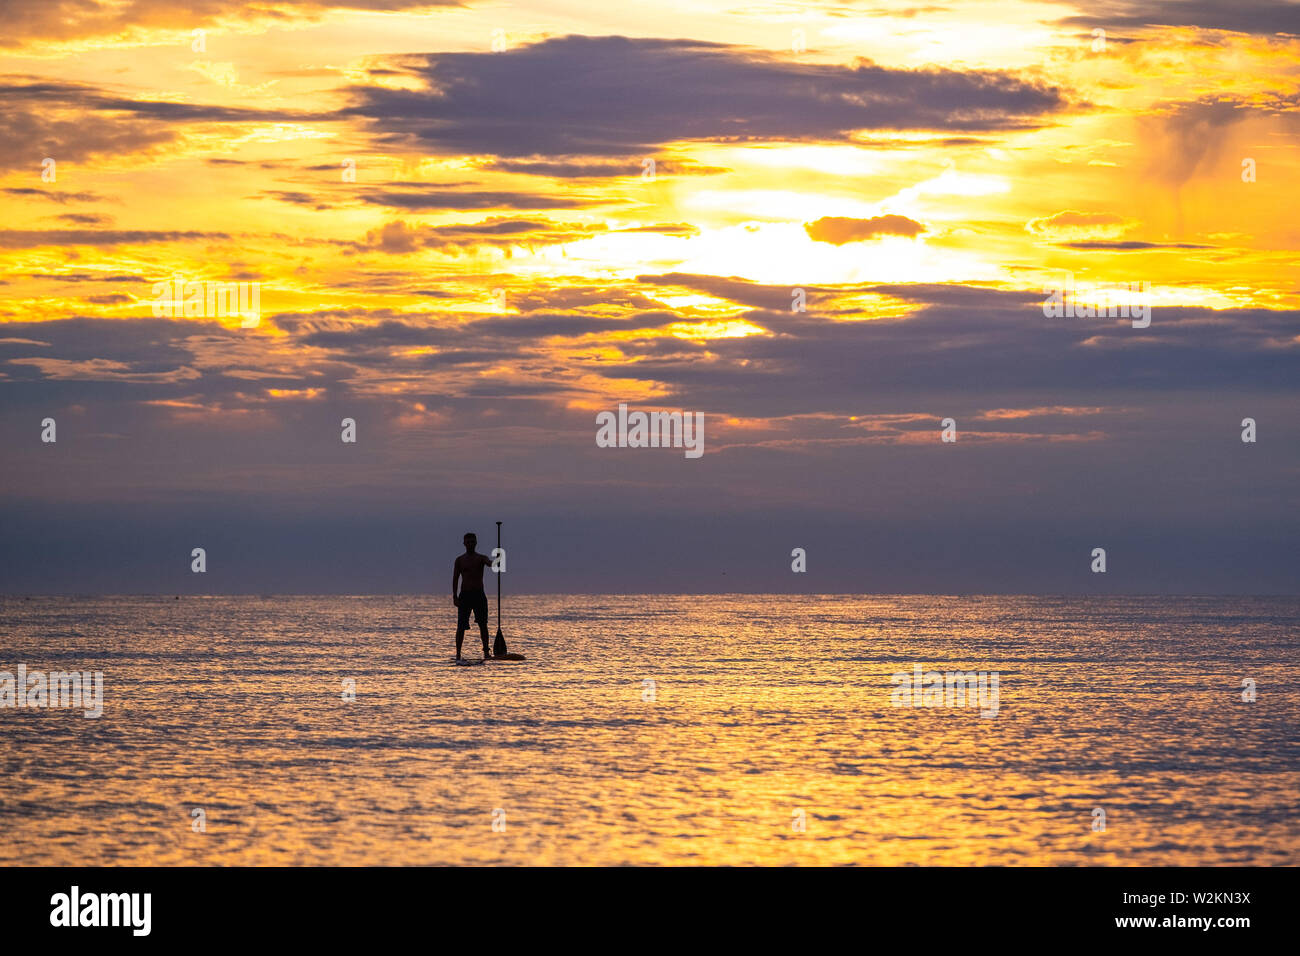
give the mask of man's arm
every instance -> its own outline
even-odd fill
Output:
[[[453,570],[452,591],[453,605],[458,606],[457,588],[459,580],[461,576],[461,571],[459,557],[454,562]]]

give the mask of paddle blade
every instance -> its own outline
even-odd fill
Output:
[[[494,642],[493,655],[497,657],[504,656],[507,652],[507,646],[500,627],[498,628]]]

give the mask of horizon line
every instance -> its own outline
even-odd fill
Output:
[[[1300,592],[1112,592],[1104,593],[1082,592],[975,592],[942,591],[836,592],[739,591],[538,591],[513,593],[512,597],[572,597],[579,596],[634,597],[658,596],[667,597],[731,596],[814,597],[959,597],[1111,598],[1126,597],[1247,597],[1270,598],[1300,597]],[[199,598],[249,597],[262,598],[297,597],[344,597],[363,598],[386,597],[439,597],[432,592],[382,592],[360,593],[336,592],[234,592],[187,594],[161,592],[52,592],[0,593],[0,600],[63,597],[88,598],[117,597],[150,597]]]

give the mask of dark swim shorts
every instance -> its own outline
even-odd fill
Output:
[[[458,630],[464,630],[468,628],[471,608],[473,610],[476,622],[486,626],[488,618],[488,604],[486,595],[483,589],[475,589],[473,590],[463,590],[459,596],[458,619]]]

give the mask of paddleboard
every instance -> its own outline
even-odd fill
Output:
[[[465,659],[463,658],[454,660],[452,664],[459,666],[464,666],[479,665],[485,662],[481,659]]]
[[[507,654],[495,656],[489,659],[493,661],[521,661],[526,659],[525,655],[514,653],[507,653]]]

